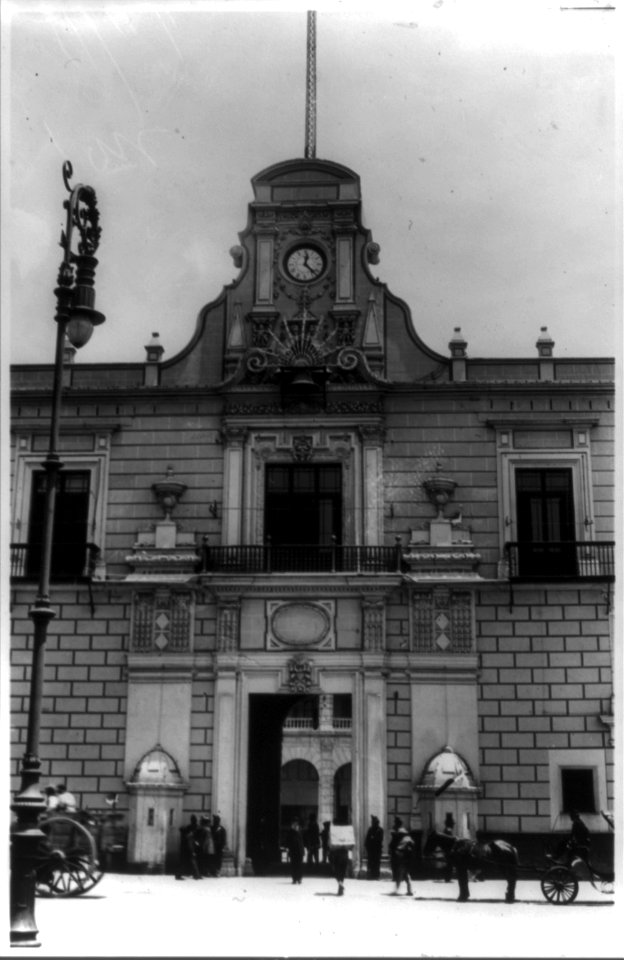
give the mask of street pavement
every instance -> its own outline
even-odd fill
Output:
[[[234,877],[176,881],[172,876],[109,874],[89,893],[77,898],[36,899],[36,917],[41,947],[8,949],[1,955],[49,957],[180,957],[191,956],[218,957],[592,957],[619,958],[623,957],[622,890],[606,896],[582,881],[576,902],[561,906],[547,903],[536,880],[518,882],[516,904],[504,904],[505,881],[491,880],[471,883],[471,901],[458,904],[456,882],[414,881],[412,896],[394,894],[392,881],[346,880],[345,896],[337,897],[337,885],[331,877],[305,877],[301,885],[293,885],[288,877]]]

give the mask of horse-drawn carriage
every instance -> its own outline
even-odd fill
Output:
[[[509,903],[514,903],[516,882],[520,871],[528,870],[539,875],[542,894],[548,902],[558,905],[572,903],[579,893],[579,879],[588,879],[594,888],[605,894],[613,893],[614,874],[610,871],[599,869],[586,858],[576,855],[573,849],[561,853],[561,857],[546,854],[546,867],[521,865],[517,849],[505,840],[493,840],[483,843],[467,839],[463,839],[431,830],[427,836],[423,852],[423,859],[432,858],[437,850],[442,851],[448,862],[454,869],[459,883],[459,901],[469,900],[469,878],[471,873],[492,869],[504,876],[507,881],[505,900]]]
[[[580,857],[572,857],[568,862],[552,862],[541,875],[540,884],[543,895],[549,902],[560,905],[573,902],[577,897],[579,890],[579,878],[588,880],[594,888],[605,894],[612,894],[614,890],[614,875],[612,871],[600,870],[588,861]]]
[[[38,863],[36,874],[36,892],[38,896],[49,897],[55,896],[64,897],[79,896],[92,890],[107,870],[113,869],[124,861],[127,842],[127,827],[124,814],[114,810],[107,811],[50,812],[41,819],[39,826],[44,835],[40,843]]]
[[[40,843],[36,876],[36,892],[38,896],[49,897],[53,896],[64,897],[79,896],[91,890],[102,879],[103,871],[100,867],[96,840],[91,830],[97,825],[83,814],[61,813],[48,815],[40,821],[39,827],[44,835]]]

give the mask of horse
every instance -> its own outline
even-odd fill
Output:
[[[458,901],[464,902],[469,899],[468,870],[480,870],[485,866],[496,866],[502,871],[507,883],[505,902],[512,904],[515,900],[515,890],[519,861],[517,849],[506,841],[498,839],[483,843],[433,831],[429,831],[423,851],[423,858],[431,856],[436,849],[440,849],[450,865],[455,867],[459,885]]]

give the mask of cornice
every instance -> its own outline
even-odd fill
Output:
[[[88,431],[111,434],[121,429],[132,425],[132,418],[126,417],[113,420],[95,416],[83,418],[79,420],[69,420],[63,417],[61,429],[63,435],[67,434],[82,433]],[[39,418],[22,417],[15,423],[11,425],[11,433],[15,435],[23,433],[49,433],[49,422],[50,418],[49,411],[45,410]]]
[[[217,599],[259,597],[299,596],[303,597],[362,596],[383,598],[402,584],[402,575],[398,573],[377,573],[373,575],[312,573],[288,574],[280,573],[267,576],[223,576],[207,574],[197,576],[201,586]]]
[[[478,414],[478,420],[487,426],[495,428],[499,427],[503,428],[523,426],[529,428],[554,425],[581,426],[585,428],[596,426],[600,424],[600,417],[593,413],[567,413],[552,411],[537,411],[531,412],[519,411],[492,415],[484,414]]]

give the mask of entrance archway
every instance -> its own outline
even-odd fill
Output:
[[[304,832],[312,819],[318,823],[337,818],[342,822],[351,822],[352,810],[351,760],[352,756],[352,710],[350,694],[291,694],[249,693],[247,807],[245,856],[250,859],[255,873],[282,872],[285,867],[286,835],[294,817],[298,818]]]
[[[281,862],[280,841],[280,800],[282,756],[282,734],[285,718],[303,700],[308,702],[319,699],[287,694],[249,694],[249,731],[246,850],[252,861],[255,871],[261,873],[278,869]]]

